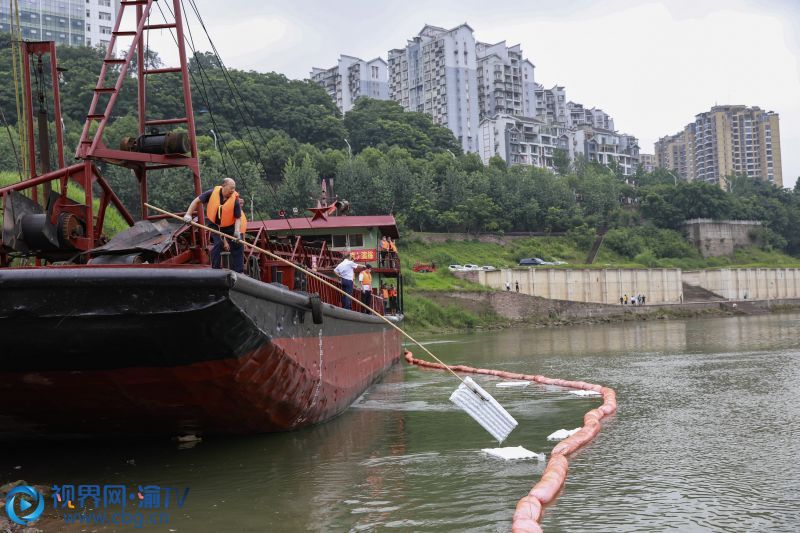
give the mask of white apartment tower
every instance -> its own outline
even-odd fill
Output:
[[[503,113],[524,117],[534,117],[536,112],[536,102],[534,74],[534,64],[523,58],[520,46],[507,47],[505,41],[494,44],[476,43],[478,94],[481,118],[491,118]]]
[[[590,126],[597,128],[608,130],[615,130],[613,118],[609,115],[600,109],[595,108],[587,109],[582,104],[571,101],[567,103],[568,120],[567,125],[571,128],[577,128],[583,126]]]
[[[340,112],[345,113],[351,109],[359,97],[366,97],[383,100],[388,100],[388,72],[386,62],[380,58],[376,58],[370,61],[365,61],[353,56],[341,55],[336,66],[327,69],[313,68],[311,72],[311,80],[323,86],[334,101]]]
[[[566,92],[564,86],[555,86],[550,89],[545,89],[541,84],[536,84],[535,90],[536,108],[536,117],[544,121],[549,124],[558,124],[567,125],[568,119],[566,100]]]
[[[464,151],[477,153],[480,108],[478,94],[476,44],[471,26],[463,24],[449,30],[427,25],[404,48],[390,50],[388,54],[389,84],[389,97],[396,101],[407,111],[423,112],[431,116],[434,122],[450,129],[461,144]]]
[[[60,45],[64,44],[76,46],[105,46],[109,44],[116,16],[120,8],[120,0],[19,0],[19,15],[21,36],[24,40],[39,41],[53,41]],[[0,6],[0,32],[11,32],[11,13],[8,2],[2,2]]]

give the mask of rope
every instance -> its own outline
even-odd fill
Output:
[[[214,229],[192,221],[188,223],[197,228],[206,230],[231,241],[249,247],[285,264],[315,279],[328,287],[358,303],[362,307],[388,324],[420,348],[463,383],[464,381],[451,367],[442,361],[404,330],[369,306],[365,304],[329,282],[322,277],[265,249],[261,248],[242,239],[237,239],[220,231]],[[158,212],[178,220],[183,223],[187,223],[181,216],[159,208],[145,202],[145,206]]]

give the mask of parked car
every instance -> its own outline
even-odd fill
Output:
[[[464,266],[457,264],[452,264],[454,265],[449,265],[448,268],[451,271],[463,271],[465,270]]]
[[[472,271],[477,270],[481,270],[481,267],[477,265],[473,264],[465,264],[464,267],[465,270]]]
[[[485,265],[481,267],[481,270],[486,271],[494,271],[498,270],[497,268],[491,265]]]
[[[526,258],[522,259],[519,261],[519,265],[524,266],[535,266],[544,265],[545,263],[542,259],[534,257],[535,258]]]

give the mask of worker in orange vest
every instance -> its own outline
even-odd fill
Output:
[[[388,240],[389,248],[390,268],[398,268],[398,252],[396,244],[394,240],[393,241],[389,236]]]
[[[209,227],[232,237],[233,239],[224,238],[215,233],[210,234],[213,246],[211,254],[211,267],[217,269],[221,268],[221,255],[223,250],[231,252],[232,270],[243,273],[243,247],[241,243],[241,231],[242,209],[240,204],[235,181],[230,178],[225,178],[221,184],[203,193],[192,200],[183,218],[186,222],[190,222],[197,206],[202,203],[206,205],[206,221]]]
[[[389,291],[386,285],[382,283],[381,288],[381,295],[382,299],[383,299],[385,312],[389,312]]]
[[[389,295],[390,307],[393,313],[395,313],[398,311],[397,300],[397,294],[398,296],[397,290],[395,286],[390,286],[389,291]]]
[[[379,267],[385,267],[386,257],[390,250],[390,246],[388,241],[388,237],[384,235],[380,241],[379,258]]]
[[[367,263],[365,270],[364,268],[359,275],[359,281],[361,285],[362,295],[362,303],[369,307],[372,307],[372,276],[370,267]]]

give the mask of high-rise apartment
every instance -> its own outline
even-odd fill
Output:
[[[480,156],[485,165],[492,157],[496,155],[501,157],[509,165],[521,165],[552,169],[554,152],[558,148],[566,148],[566,140],[561,147],[557,128],[538,119],[501,114],[491,118],[486,118],[481,121],[480,132]]]
[[[110,41],[116,15],[119,10],[119,0],[19,0],[19,21],[23,40],[42,41],[54,41],[58,44],[65,44],[77,46],[107,46]],[[0,31],[11,32],[11,15],[8,2],[0,3]]]
[[[405,110],[423,112],[431,116],[434,122],[450,129],[461,144],[464,151],[477,152],[480,106],[478,95],[476,44],[472,28],[465,23],[450,30],[427,25],[403,48],[390,50],[388,54],[389,82],[389,97],[401,104]]]
[[[658,165],[665,168],[677,170],[683,179],[707,181],[725,186],[727,176],[736,175],[763,180],[782,188],[781,152],[778,114],[755,107],[740,105],[713,106],[710,111],[696,115],[694,122],[687,125],[683,132],[660,139],[655,146]],[[683,157],[686,161],[682,169]]]
[[[476,43],[478,94],[481,118],[495,117],[500,114],[508,114],[526,117],[534,117],[536,113],[536,99],[533,63],[523,57],[520,46],[507,47],[505,41],[496,44]]]
[[[537,84],[535,89],[536,107],[536,117],[550,124],[568,124],[568,118],[566,102],[566,92],[564,86],[555,86],[550,89],[545,89],[543,85]]]
[[[694,124],[688,124],[684,130],[673,135],[660,138],[655,144],[655,154],[656,166],[670,170],[674,173],[675,177],[687,181],[695,179],[694,166],[694,151],[695,147]]]
[[[327,69],[313,68],[311,72],[311,79],[315,82],[324,87],[335,103],[340,112],[345,113],[352,108],[359,97],[366,97],[383,100],[388,100],[388,76],[387,63],[381,58],[365,61],[356,57],[345,55],[341,55],[336,66]]]
[[[597,108],[586,108],[581,104],[570,101],[566,103],[567,113],[567,125],[571,128],[577,128],[586,125],[607,130],[615,130],[613,118],[602,110]]]

